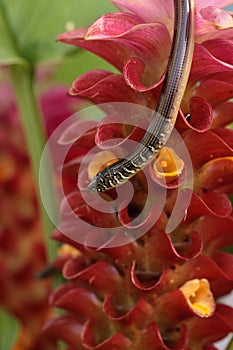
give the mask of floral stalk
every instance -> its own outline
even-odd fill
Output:
[[[40,337],[40,331],[42,324],[53,315],[52,309],[48,304],[48,297],[52,289],[51,280],[41,278],[42,271],[46,270],[48,262],[47,249],[43,235],[43,229],[34,176],[28,152],[19,112],[9,80],[8,71],[4,71],[2,80],[0,82],[0,170],[0,258],[1,273],[0,280],[0,306],[8,313],[17,319],[20,329],[12,350],[32,350]],[[38,97],[44,116],[47,133],[51,134],[58,124],[72,113],[70,97],[65,94],[67,88],[57,84]],[[7,337],[3,329],[1,337]],[[59,109],[57,109],[57,101],[59,101]],[[11,329],[8,334],[13,334]],[[8,322],[5,327],[9,327]]]
[[[22,120],[26,141],[30,156],[33,172],[35,179],[40,207],[43,224],[48,250],[48,255],[51,259],[54,255],[54,249],[49,241],[49,233],[52,230],[53,226],[40,200],[39,185],[39,171],[41,156],[46,143],[45,132],[42,120],[43,121],[37,101],[35,93],[33,71],[26,67],[18,65],[10,67],[11,76],[20,113]],[[51,176],[51,170],[48,162],[47,173],[47,190],[50,195],[51,201],[53,201],[54,195],[54,189],[53,180]],[[56,205],[54,202],[53,206],[55,209]]]

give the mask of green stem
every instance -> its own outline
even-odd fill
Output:
[[[10,67],[11,76],[14,89],[23,126],[28,149],[31,160],[31,164],[37,188],[38,200],[40,205],[41,215],[45,236],[45,240],[47,248],[48,259],[51,260],[54,256],[55,244],[51,244],[50,235],[54,227],[49,218],[43,206],[40,195],[39,186],[39,169],[41,157],[45,144],[45,134],[41,116],[40,113],[37,102],[34,87],[34,76],[32,70],[27,67],[20,65],[15,65]],[[47,179],[46,183],[48,194],[52,200],[55,192],[53,184],[51,168],[48,163],[46,180]]]

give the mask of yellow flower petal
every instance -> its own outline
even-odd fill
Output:
[[[156,176],[161,179],[161,178],[165,178],[166,182],[169,183],[173,181],[175,179],[181,174],[184,167],[184,163],[182,159],[177,155],[173,149],[166,147],[164,147],[160,152],[156,160],[153,165],[153,169],[155,173]]]
[[[81,255],[81,252],[77,249],[68,244],[64,244],[60,247],[59,247],[58,251],[58,255],[61,256],[66,255],[70,255],[74,258],[79,257],[77,256]]]
[[[185,283],[180,289],[180,290],[184,295],[189,305],[193,310],[199,317],[209,317],[214,313],[215,309],[215,301],[212,292],[211,292],[209,283],[207,279],[194,279]]]

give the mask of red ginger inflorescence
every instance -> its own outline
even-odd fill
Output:
[[[233,19],[230,13],[215,7],[229,5],[231,1],[211,1],[212,6],[206,7],[205,1],[195,0],[195,17],[196,31],[194,56],[189,80],[175,126],[182,138],[191,158],[193,169],[193,190],[179,188],[185,163],[171,148],[165,148],[154,163],[132,179],[135,194],[127,207],[122,208],[120,204],[116,213],[103,213],[84,201],[81,190],[77,186],[77,176],[82,159],[95,145],[99,149],[88,165],[85,176],[89,180],[102,168],[118,158],[113,149],[103,151],[102,144],[111,139],[117,138],[132,139],[140,142],[141,134],[136,130],[114,122],[114,118],[109,114],[104,118],[111,123],[97,123],[79,139],[74,140],[74,136],[80,126],[65,131],[61,138],[63,142],[70,143],[74,141],[63,167],[63,183],[66,199],[62,201],[61,214],[68,232],[56,230],[52,237],[62,243],[55,265],[60,268],[67,282],[55,291],[50,298],[51,304],[66,310],[65,314],[47,323],[43,329],[44,335],[53,341],[62,340],[69,344],[69,350],[89,349],[110,350],[117,349],[122,350],[215,349],[213,343],[233,331],[233,309],[216,301],[218,298],[228,293],[233,287],[233,257],[221,249],[233,243],[233,221],[232,208],[229,198],[233,191],[233,131],[228,127],[233,120],[233,105],[231,101],[233,94]],[[93,52],[106,60],[119,70],[118,74],[101,70],[90,71],[77,79],[70,90],[71,96],[84,98],[97,105],[119,102],[135,104],[154,109],[160,92],[171,44],[173,16],[173,2],[157,0],[138,1],[114,0],[121,12],[102,16],[88,28],[75,30],[59,35],[58,40]],[[157,220],[142,236],[131,242],[118,247],[102,245],[96,249],[91,244],[96,239],[95,228],[118,228],[118,236],[123,235],[127,229],[134,230],[130,223],[142,210],[147,198],[147,182],[144,175],[148,170],[154,186],[164,186],[167,190],[165,205]],[[190,195],[190,202],[182,221],[168,234],[165,229],[174,208],[178,190],[183,196]],[[81,244],[79,238],[84,234],[78,225],[72,224],[71,213],[92,225],[85,244]],[[112,190],[102,196],[109,201],[114,198],[116,193]],[[156,205],[144,220],[150,221],[156,213]]]
[[[47,265],[46,246],[44,240],[44,236],[37,197],[37,193],[19,115],[12,89],[8,82],[7,71],[4,71],[3,78],[0,83],[0,264],[1,268],[0,285],[1,289],[0,296],[0,306],[19,321],[20,331],[11,350],[32,350],[40,337],[41,325],[54,314],[48,303],[48,297],[51,292],[51,281],[38,278],[41,271],[45,269]],[[72,98],[66,95],[67,87],[58,85],[43,93],[40,97],[44,117],[46,118],[46,125],[48,134],[65,118],[72,113]],[[55,112],[54,105],[55,100],[59,100],[60,110]]]

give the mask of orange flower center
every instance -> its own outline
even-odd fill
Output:
[[[0,183],[2,183],[6,181],[11,179],[15,175],[16,171],[16,165],[14,160],[11,156],[6,154],[2,154],[1,156],[0,154]]]
[[[154,171],[156,176],[161,179],[161,178],[165,178],[166,182],[169,183],[173,181],[175,179],[181,174],[184,167],[184,163],[182,159],[177,155],[173,149],[166,147],[164,147],[160,152],[156,160],[153,165],[153,169]]]
[[[207,279],[194,279],[185,283],[180,289],[180,290],[184,295],[189,305],[198,317],[209,317],[214,313],[215,309],[215,303],[213,295],[210,289],[210,287],[209,283]]]
[[[59,247],[58,251],[58,255],[61,256],[69,255],[73,257],[71,258],[75,258],[81,255],[81,252],[77,249],[68,244],[63,244],[63,245]]]

